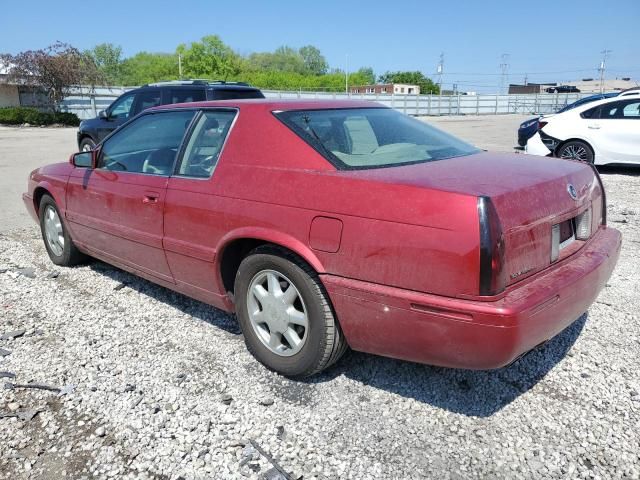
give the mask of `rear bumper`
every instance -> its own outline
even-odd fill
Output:
[[[616,229],[602,227],[580,251],[551,268],[508,289],[503,297],[495,301],[474,301],[437,296],[323,274],[323,280],[331,299],[348,343],[355,350],[418,362],[449,367],[475,369],[490,369],[505,366],[523,354],[561,332],[587,310],[611,275],[620,253],[621,235]]]
[[[541,138],[539,132],[536,132],[527,142],[525,146],[525,152],[532,155],[547,156],[552,153],[547,146],[543,143]]]

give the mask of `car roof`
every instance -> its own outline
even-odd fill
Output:
[[[252,109],[272,111],[309,110],[356,108],[388,108],[380,103],[365,100],[311,99],[286,99],[264,98],[262,99],[236,99],[196,102],[162,105],[151,108],[147,111],[167,110],[185,108],[197,109],[202,108],[218,108],[222,107],[243,109]]]
[[[618,96],[613,96],[587,103],[586,103],[568,111],[562,113],[573,112],[578,113],[582,113],[582,112],[601,105],[605,105],[610,103],[624,101],[628,100],[632,100],[638,97],[632,97],[626,98]]]

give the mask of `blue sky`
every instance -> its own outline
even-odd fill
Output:
[[[509,53],[509,82],[522,82],[527,72],[529,81],[566,81],[596,76],[602,49],[609,48],[613,52],[607,63],[609,77],[629,76],[640,80],[640,0],[482,1],[448,1],[356,2],[327,0],[323,2],[209,1],[119,1],[99,2],[52,0],[23,2],[7,1],[0,8],[0,52],[14,53],[27,49],[41,48],[58,40],[70,43],[83,50],[103,41],[121,45],[126,56],[142,50],[172,52],[179,43],[190,42],[208,34],[217,34],[239,53],[273,50],[281,45],[300,46],[311,43],[320,49],[333,67],[344,68],[346,54],[349,58],[349,67],[371,66],[377,74],[390,70],[419,70],[433,76],[441,52],[445,53],[444,84],[458,83],[462,90],[495,91],[501,80],[499,67],[502,53]]]

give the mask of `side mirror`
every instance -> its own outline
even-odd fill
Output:
[[[98,117],[105,120],[109,118],[109,116],[106,111],[107,110],[100,110],[98,113]]]
[[[76,167],[89,168],[93,168],[93,162],[94,154],[95,150],[91,151],[81,152],[72,155],[71,159],[71,163]]]

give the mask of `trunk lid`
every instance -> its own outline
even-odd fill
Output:
[[[517,154],[483,153],[433,162],[397,167],[353,172],[353,174],[374,180],[490,198],[494,205],[502,227],[507,285],[517,282],[551,265],[552,226],[575,217],[593,205],[592,216],[592,233],[597,228],[601,213],[602,193],[599,181],[591,167],[585,164],[553,158]],[[580,247],[579,241],[566,251],[574,251]],[[576,199],[569,192],[569,184],[575,189]]]

